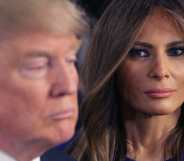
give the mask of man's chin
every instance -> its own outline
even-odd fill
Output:
[[[56,144],[61,144],[65,143],[71,139],[72,139],[75,134],[75,124],[65,123],[60,123],[62,124],[58,127],[57,131],[57,135],[56,133],[55,137],[52,138],[55,145]]]

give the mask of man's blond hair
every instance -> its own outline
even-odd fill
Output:
[[[77,34],[83,32],[87,26],[86,22],[83,19],[83,13],[72,3],[68,0],[0,0],[0,30],[3,29],[15,31],[13,30],[18,30],[20,31],[28,29],[41,29],[50,32],[58,32],[67,33],[72,32]]]

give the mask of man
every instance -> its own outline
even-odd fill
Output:
[[[80,36],[83,32],[86,24],[81,19],[81,13],[68,0],[1,0],[0,3],[0,103],[0,157],[0,161],[12,160],[23,161],[30,161],[39,156],[44,152],[57,144],[65,142],[73,136],[78,115],[77,91],[79,82],[77,72],[75,67],[76,53],[80,45]]]

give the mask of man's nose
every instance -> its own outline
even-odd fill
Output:
[[[169,69],[169,63],[166,57],[164,56],[157,56],[153,58],[152,62],[151,67],[148,74],[150,78],[155,78],[153,79],[161,80],[167,78],[171,77],[170,76]]]
[[[65,66],[61,66],[61,67],[55,70],[54,73],[54,78],[51,86],[50,95],[54,97],[58,97],[67,95],[76,94],[76,93],[78,89],[78,75],[76,69],[71,70]]]

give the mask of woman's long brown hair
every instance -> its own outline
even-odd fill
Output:
[[[124,59],[129,50],[132,48],[135,39],[139,31],[145,20],[155,7],[161,7],[176,20],[176,25],[183,30],[184,20],[184,0],[114,0],[108,7],[98,23],[95,30],[93,40],[85,61],[84,69],[81,75],[87,92],[86,97],[80,112],[80,116],[82,121],[82,125],[80,130],[80,134],[78,138],[72,153],[74,157],[79,161],[123,161],[127,152],[126,145],[126,135],[122,119],[122,114],[120,111],[120,107],[118,99],[115,81],[116,81],[116,72],[120,64]],[[182,153],[184,150],[184,111],[183,108],[178,123],[168,139],[168,145],[172,138],[171,149],[171,154],[175,161],[179,161]],[[168,151],[167,147],[168,147],[166,142],[165,151]]]

